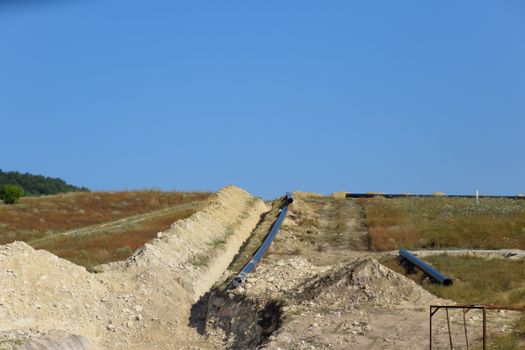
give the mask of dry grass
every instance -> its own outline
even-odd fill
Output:
[[[138,191],[134,192],[99,192],[87,193],[81,192],[39,197],[24,197],[16,205],[0,205],[0,244],[5,244],[16,240],[29,241],[73,229],[116,220],[131,216],[203,199],[208,197],[209,193],[196,192],[192,193],[151,191]]]
[[[492,338],[489,345],[489,350],[525,350],[525,316],[522,316],[514,325],[512,332],[510,334],[500,335]]]
[[[512,248],[525,249],[525,201],[510,199],[482,199],[477,204],[475,199],[457,198],[403,198],[387,199],[380,197],[366,199],[358,199],[357,202],[364,207],[367,225],[369,229],[371,249],[380,251],[397,249],[404,246],[409,249],[426,248],[444,248],[448,247],[490,249]]]
[[[423,258],[448,277],[453,278],[453,286],[444,286],[439,284],[429,283],[424,279],[425,275],[416,269],[417,273],[406,275],[440,298],[449,299],[460,303],[473,304],[497,304],[511,306],[525,306],[525,261],[521,260],[517,261],[501,259],[493,259],[489,260],[481,258],[466,256],[459,256],[437,255]],[[394,270],[405,275],[406,271],[398,262],[397,258],[390,258],[380,262]]]
[[[175,221],[187,218],[195,212],[195,206],[189,208],[185,207],[180,210],[176,205],[173,210],[164,212],[160,215],[153,215],[138,222],[132,222],[119,225],[92,231],[88,234],[78,236],[74,235],[55,235],[47,239],[28,243],[35,248],[48,250],[58,256],[90,269],[95,266],[104,263],[115,261],[123,260],[131,256],[134,251],[156,236],[157,232],[165,230]]]
[[[138,248],[155,236],[157,232],[165,230],[175,221],[186,218],[195,212],[202,201],[209,196],[209,193],[194,192],[190,193],[150,191],[137,191],[135,192],[114,192],[72,193],[50,196],[23,198],[18,204],[9,206],[0,206],[0,244],[5,244],[17,240],[26,241],[35,248],[47,250],[61,257],[88,268],[104,263],[126,259]]]

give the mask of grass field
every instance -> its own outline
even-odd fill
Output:
[[[208,197],[210,193],[198,192],[185,193],[181,192],[137,191],[133,192],[114,192],[72,193],[50,196],[22,198],[16,205],[0,205],[0,245],[19,240],[24,241],[38,249],[45,249],[59,256],[89,268],[102,263],[126,259],[139,247],[154,237],[157,232],[165,230],[175,221],[186,218],[195,212],[204,199]]]
[[[452,286],[444,286],[439,284],[427,283],[423,281],[424,274],[416,269],[417,273],[406,275],[440,298],[449,299],[461,303],[471,304],[475,303],[488,304],[497,304],[511,306],[525,306],[525,260],[515,260],[495,259],[489,260],[481,258],[464,256],[456,256],[438,255],[423,258],[428,262],[454,281]],[[397,258],[390,258],[380,262],[393,270],[405,275],[405,270],[398,262]]]
[[[397,249],[403,247],[410,249],[425,248],[468,248],[491,249],[512,248],[525,249],[525,200],[481,198],[478,204],[475,199],[438,197],[432,198],[403,198],[387,199],[380,197],[355,200],[364,208],[369,235],[371,249],[380,251]]]
[[[416,269],[414,274],[406,275],[410,278],[438,297],[463,304],[493,304],[518,307],[525,307],[525,261],[516,261],[500,259],[487,260],[482,258],[440,255],[423,258],[448,277],[453,278],[453,286],[446,286],[430,283],[422,272]],[[492,345],[489,349],[500,350],[525,349],[525,315],[516,322],[512,333],[504,335],[496,334],[491,337]],[[406,274],[405,268],[400,265],[397,258],[390,258],[380,261],[386,266],[393,270],[402,274]]]

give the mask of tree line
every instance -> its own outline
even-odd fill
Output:
[[[85,187],[79,187],[68,184],[63,180],[59,178],[55,178],[39,175],[35,175],[27,173],[22,173],[15,171],[11,171],[5,172],[0,169],[0,189],[3,189],[7,185],[12,185],[19,186],[23,191],[24,195],[31,196],[49,195],[68,192],[89,191],[89,189]]]

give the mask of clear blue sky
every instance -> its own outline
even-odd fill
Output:
[[[504,194],[525,193],[525,1],[512,1],[260,1],[0,0],[0,168],[60,177],[69,182],[96,190],[156,187],[167,189],[215,189],[233,183],[268,199],[290,189],[328,193],[341,190],[426,193],[430,192]]]

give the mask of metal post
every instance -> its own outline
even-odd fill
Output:
[[[447,324],[449,337],[450,345],[450,349],[453,350],[453,346],[451,333],[450,324],[449,318],[448,307],[445,308],[446,314]]]
[[[465,334],[466,346],[467,350],[469,350],[469,346],[467,330],[466,319],[466,312],[468,312],[468,308],[467,310],[463,309],[463,313],[464,327]]]
[[[483,345],[483,350],[486,350],[487,348],[487,330],[486,313],[486,309],[484,305],[483,308]]]
[[[433,315],[432,311],[433,307],[431,306],[430,305],[429,322],[430,326],[429,333],[429,338],[430,342],[429,345],[429,349],[432,350],[432,319]]]
[[[483,333],[482,342],[483,340],[482,349],[484,350],[488,350],[488,329],[487,310],[503,310],[512,311],[525,312],[525,307],[509,307],[498,305],[487,305],[471,304],[469,305],[430,305],[430,329],[429,333],[430,345],[430,349],[432,349],[432,318],[439,309],[443,308],[446,310],[447,322],[449,333],[449,338],[451,349],[453,346],[451,336],[450,322],[449,318],[448,309],[463,309],[463,314],[465,337],[467,346],[467,350],[470,350],[470,347],[466,323],[466,314],[471,310],[481,310],[483,314]]]

